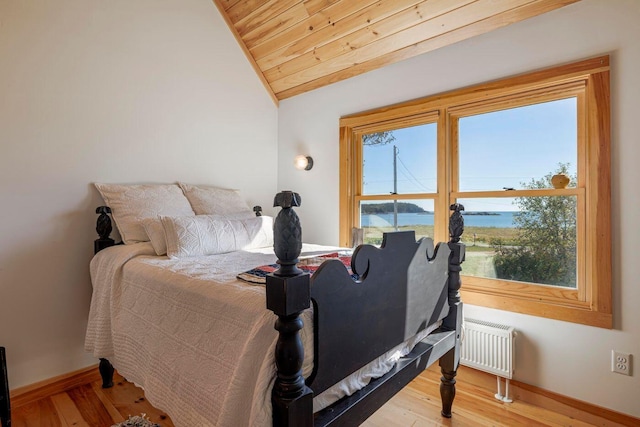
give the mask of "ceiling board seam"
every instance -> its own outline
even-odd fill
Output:
[[[255,5],[260,3],[265,4],[264,0],[242,0],[227,10],[227,14],[230,20],[234,25],[256,9]]]
[[[256,60],[261,59],[278,51],[284,50],[288,47],[305,39],[340,21],[360,12],[383,0],[372,0],[368,3],[361,1],[354,3],[349,3],[349,7],[353,7],[354,9],[347,8],[347,11],[352,10],[344,15],[338,14],[339,18],[331,20],[331,16],[335,16],[333,10],[328,10],[334,8],[338,9],[339,6],[344,7],[344,0],[342,2],[333,4],[326,9],[320,11],[308,18],[310,22],[303,25],[306,30],[311,32],[301,37],[288,41],[277,48],[261,53],[264,49],[264,44],[272,44],[278,40],[271,39],[286,38],[288,31],[283,31],[283,35],[277,35],[254,46],[251,46],[250,50],[256,56]],[[326,21],[325,25],[317,21]]]
[[[241,36],[243,36],[253,31],[261,26],[262,19],[266,22],[277,17],[288,10],[296,4],[300,0],[271,0],[253,11],[243,19],[234,23],[234,25]],[[275,8],[273,5],[275,2]]]
[[[236,4],[240,2],[242,0],[221,0],[223,3],[222,2],[220,6],[223,10],[227,11],[228,10]],[[224,3],[228,3],[226,4],[222,4]]]
[[[266,21],[258,27],[241,36],[245,42],[251,53],[251,48],[249,48],[254,40],[268,40],[273,38],[279,34],[285,32],[290,28],[309,19],[309,15],[301,15],[297,13],[295,9],[305,8],[301,3],[297,3],[282,13]],[[280,23],[273,25],[274,21],[280,21]],[[288,13],[293,15],[291,17],[287,18]]]
[[[321,1],[313,0],[303,0],[302,2],[309,15],[312,15],[316,13],[321,10],[326,9],[332,6],[337,3],[339,3],[343,0],[319,0]],[[311,3],[316,3],[311,9],[308,5]]]

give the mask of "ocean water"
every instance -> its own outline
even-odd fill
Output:
[[[464,221],[466,226],[509,228],[515,227],[513,220],[515,212],[493,212],[497,215],[475,215],[463,214]],[[420,214],[416,213],[398,213],[398,226],[419,225],[433,225],[434,215],[431,213]],[[388,227],[394,225],[393,212],[386,214],[379,214],[361,215],[361,227]]]

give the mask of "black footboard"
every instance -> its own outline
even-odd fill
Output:
[[[326,261],[311,277],[295,268],[301,245],[299,220],[291,208],[300,204],[300,198],[296,193],[286,192],[278,195],[274,204],[283,208],[275,222],[275,247],[281,268],[267,277],[267,307],[279,316],[276,326],[279,336],[276,352],[277,378],[272,394],[274,426],[334,425],[356,425],[362,422],[433,362],[440,360],[442,375],[441,393],[444,417],[450,417],[455,391],[455,376],[459,361],[462,304],[459,297],[461,263],[464,258],[464,245],[459,242],[463,229],[461,205],[451,205],[453,212],[450,222],[450,242],[434,247],[430,238],[416,242],[414,231],[385,234],[381,248],[365,245],[358,248],[353,254],[351,268],[361,279],[355,283],[340,261]],[[353,395],[312,416],[312,398],[394,347],[441,319],[441,327],[420,343],[390,372]],[[299,314],[313,303],[314,311],[314,371],[305,383],[300,372],[304,355],[298,332],[303,327]]]

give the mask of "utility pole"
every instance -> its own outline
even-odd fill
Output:
[[[393,169],[394,185],[393,194],[397,196],[397,156],[399,151],[396,145],[394,145],[393,150],[394,154],[393,159]],[[397,232],[398,230],[398,218],[397,199],[394,199],[394,227]]]

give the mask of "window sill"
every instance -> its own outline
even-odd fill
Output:
[[[464,303],[474,305],[553,319],[609,329],[612,329],[612,312],[598,311],[589,303],[564,302],[532,299],[530,296],[520,297],[498,293],[494,290],[484,289],[464,284],[466,279],[462,278],[461,298]]]

